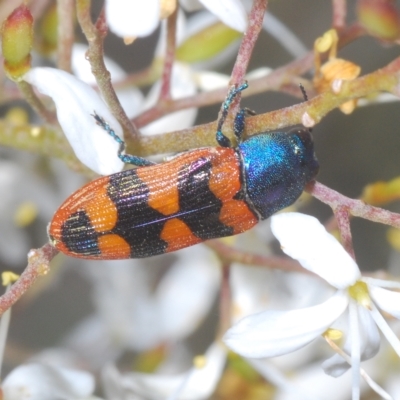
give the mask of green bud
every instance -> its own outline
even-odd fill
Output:
[[[202,30],[190,37],[181,44],[177,50],[176,55],[177,60],[182,62],[193,63],[204,61],[216,56],[232,43],[240,38],[242,34],[238,31],[234,30],[219,22],[218,22]]]
[[[363,25],[370,34],[380,39],[387,40],[397,40],[400,36],[400,15],[393,1],[391,0],[359,0],[357,10],[359,22]]]
[[[4,59],[4,66],[6,74],[10,79],[17,80],[30,69],[30,51],[32,47],[33,35],[33,18],[29,10],[25,5],[21,5],[13,11],[3,23],[1,32],[2,34],[2,51]]]

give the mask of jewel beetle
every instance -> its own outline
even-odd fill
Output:
[[[301,194],[306,184],[315,178],[319,168],[310,131],[306,129],[295,129],[288,132],[263,132],[242,140],[246,114],[246,110],[241,110],[235,118],[234,131],[238,141],[237,147],[232,147],[230,141],[221,131],[233,98],[247,86],[247,82],[241,86],[231,89],[223,105],[216,136],[219,146],[202,148],[181,153],[160,164],[154,164],[145,159],[123,153],[125,144],[99,115],[93,117],[121,145],[118,154],[122,160],[138,167],[95,179],[70,196],[55,213],[48,230],[50,241],[56,248],[67,255],[80,258],[104,260],[148,257],[174,251],[208,240],[242,233],[278,211],[292,204]]]

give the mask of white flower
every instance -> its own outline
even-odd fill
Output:
[[[180,3],[183,8],[188,11],[193,11],[198,9],[201,5],[206,8],[215,15],[226,25],[243,33],[247,26],[247,14],[245,8],[240,0],[180,0]]]
[[[96,86],[97,84],[96,80],[91,70],[90,64],[86,56],[88,46],[86,45],[75,43],[72,49],[72,69],[75,76],[86,83],[92,86]],[[144,96],[139,89],[131,85],[128,87],[116,89],[116,93],[121,104],[126,114],[130,118],[135,117],[141,110]],[[125,78],[127,74],[115,61],[104,55],[104,62],[107,69],[110,73],[112,82],[117,82]]]
[[[162,5],[160,0],[133,1],[115,0],[107,0],[105,4],[105,9],[107,21],[110,28],[116,35],[126,38],[132,38],[150,35],[157,28],[162,14],[161,9]],[[246,28],[247,24],[247,15],[244,7],[240,0],[201,0],[202,5],[215,15],[225,24],[236,30],[243,32]],[[196,2],[195,6],[193,6],[193,1],[186,1],[181,4],[185,9],[190,10],[198,9],[200,3]]]
[[[160,0],[133,1],[119,0],[107,0],[105,3],[105,11],[108,25],[115,34],[121,37],[127,37],[148,36],[157,28],[160,18]]]
[[[122,137],[122,129],[119,123],[113,116],[101,98],[92,87],[64,71],[51,68],[42,67],[30,69],[24,76],[24,80],[35,86],[40,92],[51,97],[56,104],[58,120],[78,159],[84,164],[99,174],[106,175],[121,171],[124,164],[118,157],[119,144],[103,129],[97,125],[92,115],[95,112],[105,120],[114,130],[117,135]]]
[[[154,271],[160,271],[160,259],[152,258],[144,260],[126,260],[118,262],[118,269],[114,262],[103,262],[100,269],[98,264],[88,262],[83,269],[93,285],[92,294],[93,303],[97,310],[96,314],[84,320],[67,340],[69,347],[98,365],[104,364],[105,359],[100,357],[113,355],[113,359],[126,349],[144,351],[162,345],[179,342],[195,332],[208,314],[214,302],[219,287],[220,271],[217,257],[202,244],[188,249],[183,249],[173,255],[166,255],[162,264],[170,264],[159,280],[154,281]]]
[[[87,372],[33,363],[20,366],[13,370],[4,380],[1,387],[4,400],[51,400],[58,399],[81,400],[93,400],[98,399],[90,395],[93,393],[95,384],[93,376]]]
[[[107,367],[103,373],[104,384],[106,391],[111,398],[137,398],[138,395],[144,398],[154,400],[174,399],[175,400],[200,400],[210,398],[216,387],[222,374],[225,363],[226,355],[226,349],[219,343],[213,343],[204,355],[196,357],[193,361],[193,367],[185,372],[176,374],[159,374],[129,373],[120,375],[116,369],[112,367]]]
[[[271,227],[274,234],[280,242],[283,251],[300,262],[302,266],[318,275],[337,289],[331,298],[320,304],[308,308],[286,311],[266,311],[244,318],[227,332],[224,339],[227,345],[236,352],[246,357],[273,357],[297,350],[306,345],[325,332],[347,309],[349,313],[349,333],[343,350],[352,356],[351,363],[358,377],[360,360],[367,360],[378,352],[380,340],[377,325],[400,357],[400,343],[379,312],[376,306],[400,319],[400,293],[387,290],[381,287],[399,288],[398,283],[363,278],[355,262],[337,241],[315,218],[297,213],[284,213],[272,217]],[[337,353],[324,363],[325,372],[333,376],[340,376],[349,368],[349,364]],[[353,389],[357,384],[353,384]]]

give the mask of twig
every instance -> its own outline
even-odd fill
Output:
[[[71,72],[71,64],[72,46],[74,42],[74,20],[75,2],[72,0],[58,0],[57,4],[58,26],[58,36],[57,59],[57,64],[59,68],[68,72]]]
[[[360,217],[372,221],[392,226],[396,228],[400,228],[400,214],[392,212],[376,207],[365,204],[362,200],[354,199],[349,198],[332,189],[331,189],[320,183],[317,182],[306,189],[307,191],[315,197],[332,208],[335,213],[337,209],[341,209],[341,212],[346,212],[356,217]]]
[[[77,12],[78,20],[89,44],[89,48],[87,52],[87,56],[90,63],[92,72],[96,79],[97,83],[102,95],[111,111],[121,124],[131,139],[130,143],[133,145],[139,136],[139,133],[136,127],[129,119],[126,115],[122,107],[111,83],[111,76],[104,63],[103,57],[104,53],[103,45],[104,39],[107,33],[107,27],[105,19],[104,10],[101,13],[96,23],[96,27],[92,22],[90,16],[90,0],[77,0]]]
[[[346,21],[347,7],[346,0],[332,0],[332,14],[333,12],[332,21],[332,27],[336,29],[340,29],[345,27]]]
[[[338,206],[334,211],[334,213],[338,228],[340,232],[341,236],[341,241],[343,246],[350,255],[355,259],[355,253],[354,251],[352,237],[350,225],[350,217],[349,213],[345,207]]]
[[[177,7],[167,21],[167,30],[166,47],[164,63],[164,67],[162,77],[161,91],[160,92],[159,101],[168,100],[171,98],[171,77],[173,65],[175,59],[176,41],[176,34],[177,12]]]
[[[246,119],[246,135],[251,135],[262,132],[281,129],[285,127],[301,124],[303,116],[308,113],[316,123],[328,113],[347,100],[364,96],[381,91],[395,92],[400,90],[400,58],[396,58],[392,63],[381,69],[357,79],[343,83],[342,90],[338,93],[326,92],[308,101],[289,107],[264,114],[260,114]],[[136,155],[145,157],[149,155],[183,151],[192,148],[196,148],[204,146],[215,146],[216,122],[206,124],[183,130],[139,138],[139,150]],[[41,154],[48,154],[51,148],[47,148],[44,152],[37,144],[37,138],[32,136],[30,130],[24,130],[18,133],[19,143],[26,149],[33,148]],[[10,145],[10,139],[7,132],[0,131],[0,144]],[[226,92],[226,88],[219,91],[213,92],[216,98],[224,99]],[[231,127],[227,125],[224,132],[229,137],[234,137]],[[198,98],[205,99],[213,93],[201,93]],[[181,104],[181,100],[171,100],[170,104]],[[70,151],[64,146],[65,158]],[[192,104],[196,104],[196,97],[192,97]],[[248,90],[252,93],[254,86],[250,86]],[[59,148],[58,143],[53,144]]]
[[[224,263],[237,263],[254,266],[264,267],[284,271],[309,273],[296,261],[287,257],[273,256],[264,256],[250,253],[246,251],[243,251],[225,244],[220,240],[211,240],[206,242],[206,245],[215,251]]]
[[[57,119],[56,114],[48,110],[42,102],[35,93],[31,85],[24,81],[20,81],[16,83],[23,94],[24,98],[40,117],[46,122],[50,124],[57,125]]]
[[[0,315],[18,301],[24,293],[32,286],[38,277],[39,277],[48,273],[50,261],[58,254],[58,250],[49,244],[45,244],[42,248],[30,251],[28,255],[28,265],[18,279],[5,294],[0,297]]]
[[[223,263],[221,269],[222,274],[221,281],[220,292],[219,301],[220,299],[219,308],[220,315],[219,318],[219,324],[218,329],[217,338],[222,337],[224,333],[228,330],[231,325],[232,307],[232,295],[230,281],[230,277],[231,265],[228,263]]]
[[[243,37],[238,53],[235,64],[232,71],[230,82],[231,85],[239,85],[243,83],[255,44],[262,29],[263,19],[267,8],[268,0],[254,0],[252,8],[249,17],[249,25]]]
[[[293,94],[292,86],[296,86],[299,98],[301,95],[298,89],[298,84],[301,83],[305,86],[310,96],[313,94],[310,88],[306,83],[304,79],[299,77],[308,71],[313,67],[314,55],[313,50],[304,56],[276,69],[267,76],[249,81],[249,88],[240,95],[245,97],[271,90],[287,92]],[[196,107],[200,107],[221,102],[225,99],[226,93],[226,88],[220,88],[204,93],[158,104],[143,113],[134,119],[136,126],[141,127],[169,113],[179,110]],[[340,32],[340,47],[348,43],[365,33],[365,30],[356,23]],[[143,75],[139,73],[134,76],[129,77],[123,82],[128,82],[132,84],[140,84],[140,80],[144,79],[147,84],[152,75],[151,71],[146,71]],[[153,73],[157,76],[156,72]]]

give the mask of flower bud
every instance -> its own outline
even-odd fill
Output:
[[[2,51],[4,59],[4,68],[7,75],[10,79],[17,80],[30,69],[30,59],[31,61],[30,51],[32,46],[33,36],[33,18],[29,10],[25,5],[21,5],[12,12],[4,22],[2,26]]]
[[[400,38],[400,15],[392,0],[359,0],[357,10],[359,21],[371,35],[375,36],[380,39],[387,40],[394,40]]]
[[[376,182],[368,185],[364,188],[363,193],[361,197],[362,200],[371,205],[380,206],[400,199],[400,177],[397,177],[387,182],[381,181]]]

